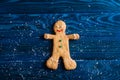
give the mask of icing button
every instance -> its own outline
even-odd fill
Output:
[[[59,46],[59,48],[62,48],[62,46]]]
[[[62,42],[62,40],[59,40],[59,42]]]

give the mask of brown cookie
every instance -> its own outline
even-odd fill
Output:
[[[53,69],[54,69],[54,70],[58,68],[58,61],[61,56],[63,59],[64,65],[66,70],[71,70],[75,69],[77,65],[75,61],[76,60],[74,60],[70,57],[69,44],[69,39],[79,39],[79,34],[74,34],[66,35],[65,31],[66,29],[66,25],[64,21],[61,20],[57,21],[54,25],[54,30],[55,34],[44,34],[44,38],[47,39],[53,39],[53,52],[51,57],[47,60],[46,64],[48,68]]]

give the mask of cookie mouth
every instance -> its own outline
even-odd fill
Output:
[[[57,30],[57,32],[62,32],[63,30],[62,28],[61,30]]]

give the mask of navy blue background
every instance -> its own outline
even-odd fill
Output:
[[[55,0],[50,0],[52,1],[46,0],[42,1],[36,0],[0,0],[0,80],[120,80],[120,1],[118,0],[63,0],[59,1]],[[77,64],[77,69],[70,71],[65,71],[63,63],[61,58],[59,62],[59,67],[56,71],[48,69],[45,65],[46,60],[49,58],[52,52],[52,40],[45,40],[43,37],[44,33],[49,33],[54,34],[53,29],[53,24],[58,20],[63,20],[67,23],[67,28],[66,33],[68,34],[77,33],[81,35],[81,39],[77,40],[71,40],[70,45],[71,57],[76,60]]]

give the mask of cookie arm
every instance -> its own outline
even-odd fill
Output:
[[[46,34],[45,32],[44,37],[46,39],[53,39],[54,37],[54,35],[50,34]]]
[[[79,34],[71,34],[66,36],[69,38],[70,39],[79,39]]]

